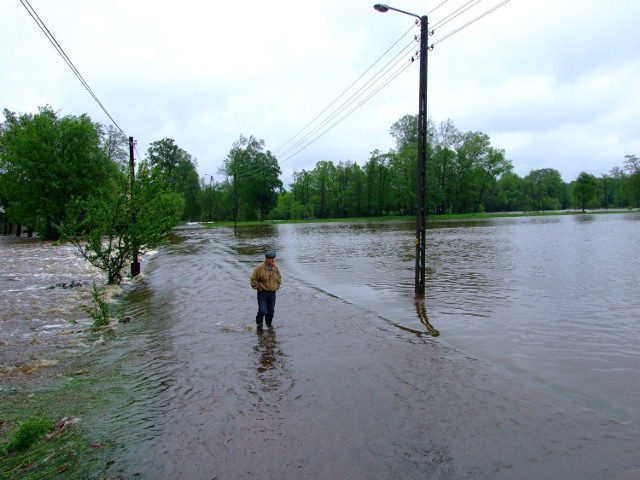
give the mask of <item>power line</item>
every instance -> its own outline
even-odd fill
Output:
[[[437,6],[427,13],[427,15],[430,15],[439,8],[443,5],[447,3],[448,0],[444,0]]]
[[[464,4],[444,17],[444,18],[439,21],[432,24],[432,29],[435,29],[445,25],[478,4],[484,0],[469,0]]]
[[[122,129],[107,110],[78,70],[45,24],[31,5],[28,0],[19,0],[20,2],[30,15],[66,63],[88,92],[111,121],[124,136],[127,136]]]
[[[296,138],[328,110],[341,98],[361,79],[383,58],[415,27],[415,25],[411,27],[395,42],[367,69],[338,96],[330,104],[308,123],[290,139],[279,147],[275,149],[276,152],[287,145]]]
[[[288,160],[312,144],[338,125],[379,92],[387,85],[411,65],[408,61],[405,66],[400,69],[386,81],[382,84],[380,88],[375,90],[362,100],[354,107],[341,117],[335,122],[329,126],[315,137],[283,160],[281,163]]]
[[[366,82],[347,99],[326,118],[316,126],[301,139],[288,149],[280,154],[286,155],[291,151],[295,149],[301,144],[305,142],[324,127],[367,92],[377,85],[394,68],[403,60],[400,57],[407,55],[409,50],[413,50],[414,44],[413,39],[401,52],[394,57],[375,73],[375,75]]]
[[[275,150],[277,151],[296,141],[279,154],[285,158],[280,160],[280,164],[284,163],[300,153],[321,138],[351,115],[413,64],[413,59],[400,67],[398,58],[407,55],[408,46],[403,47],[402,51],[397,54],[335,109],[316,124],[319,119],[326,113],[343,97],[409,33],[420,22],[419,20],[408,30],[346,89],[290,139]],[[465,4],[446,15],[440,21],[435,23],[431,33],[435,33],[435,27],[446,25],[482,2],[484,0],[469,0]],[[444,41],[509,2],[511,0],[503,0],[502,2],[486,11],[440,38],[431,45],[431,47]],[[260,165],[239,174],[240,178],[252,175],[263,169]],[[449,0],[444,0],[430,12],[434,12]],[[376,84],[380,87],[370,92]],[[414,41],[419,42],[419,38],[415,36]],[[309,129],[299,140],[302,133]]]
[[[278,152],[287,145],[297,138],[334,105],[366,75],[370,71],[416,26],[414,24],[395,42],[369,67],[355,80],[337,97],[326,107],[290,139],[279,147],[274,150],[274,152]],[[285,154],[294,149],[314,132],[318,127],[316,126],[311,132],[306,134],[303,139],[296,142],[293,147],[290,147],[281,152]]]
[[[438,44],[449,38],[455,34],[458,33],[474,23],[482,18],[498,9],[511,1],[512,0],[503,0],[502,2],[486,11],[472,20],[461,26],[451,32],[440,38],[432,44],[434,45]]]
[[[442,42],[496,10],[511,0],[504,0],[497,5],[490,8],[470,21],[450,32],[432,44],[431,47]],[[447,15],[441,20],[434,24],[434,33],[436,25],[442,26],[454,20],[464,13],[468,11],[472,8],[480,4],[483,0],[470,0],[463,5]],[[370,99],[377,91],[373,94],[368,96],[354,108],[349,111],[347,115],[343,116],[339,121],[334,123],[327,129],[322,132],[319,137],[313,139],[306,143],[305,146],[299,149],[294,153],[286,158],[285,161],[291,158],[325,134],[332,128],[338,124]],[[381,88],[385,86],[398,76],[396,74],[388,81],[383,84]],[[445,0],[431,11],[432,12],[439,8],[448,1]],[[398,74],[405,70],[410,65],[406,65]]]
[[[415,37],[371,77],[337,107],[315,126],[310,127],[334,105],[386,56],[416,25],[412,26],[346,89],[335,99],[290,139],[279,147],[274,152],[288,145],[309,128],[309,131],[287,148],[278,154],[285,159],[280,160],[280,164],[284,163],[315,142],[347,118],[412,64],[413,56],[410,62],[407,56],[419,39]],[[260,172],[261,166],[256,167],[236,174],[238,178],[243,178]],[[345,111],[377,85],[380,86],[344,114]],[[403,60],[404,55],[405,66],[398,66]]]

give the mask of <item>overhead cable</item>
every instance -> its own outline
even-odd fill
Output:
[[[321,130],[366,93],[380,83],[389,73],[392,69],[397,68],[398,64],[403,61],[407,61],[406,55],[409,55],[409,51],[414,49],[414,41],[412,41],[397,55],[388,62],[360,87],[354,93],[335,109],[322,121],[291,147],[280,154],[285,156],[292,150],[296,149],[300,144],[305,142],[317,132]]]
[[[503,0],[502,2],[486,11],[472,20],[459,27],[440,38],[433,42],[433,46],[440,43],[466,28],[482,18],[498,9],[506,4],[512,0]]]
[[[317,115],[291,138],[279,147],[274,150],[276,153],[280,151],[294,140],[307,129],[343,97],[350,90],[393,49],[416,25],[413,25],[397,40],[369,67],[324,109]]]
[[[431,28],[434,29],[441,27],[446,24],[453,20],[470,9],[482,2],[484,0],[470,0],[455,10],[450,13],[440,20],[434,23],[432,23]]]
[[[405,65],[389,78],[377,89],[372,92],[358,103],[354,107],[312,139],[281,161],[283,162],[288,160],[315,142],[343,121],[379,92],[405,70],[411,66],[411,62],[407,62]]]
[[[415,26],[415,24],[406,32],[360,76],[332,102],[290,139],[275,150],[282,157],[280,163],[286,162],[317,141],[346,119],[413,64],[413,62],[406,62],[403,66],[397,67],[401,60],[396,60],[403,55],[407,55],[407,45],[368,80],[326,116],[322,120],[318,121],[325,114],[341,99],[395,47]],[[447,15],[441,20],[435,23],[431,33],[435,32],[436,27],[446,25],[482,2],[484,0],[469,0],[463,5]],[[511,0],[503,0],[502,2],[448,33],[434,42],[431,47],[444,41],[509,2]],[[240,177],[252,175],[260,171],[262,167],[258,166],[241,173]],[[444,0],[429,13],[434,11],[445,4],[448,0]],[[413,39],[418,42],[420,38]],[[416,52],[415,57],[420,55]],[[374,86],[378,87],[372,91]]]
[[[31,5],[28,0],[19,0],[20,2],[45,35],[50,42],[58,52],[66,63],[88,92],[115,126],[125,137],[127,136],[122,129],[107,110],[97,96],[83,77],[45,24]]]

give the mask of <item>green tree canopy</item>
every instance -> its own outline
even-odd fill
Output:
[[[278,192],[282,190],[283,186],[279,177],[282,173],[275,156],[268,150],[264,151],[264,141],[251,136],[247,138],[241,135],[239,139],[234,143],[225,160],[221,172],[228,178],[229,186],[232,190],[233,212],[233,218],[237,220],[241,214],[243,218],[248,219],[259,218],[264,220],[269,212],[278,204]]]
[[[634,154],[625,155],[624,167],[623,167],[626,174],[622,181],[622,190],[627,204],[633,206],[640,206],[640,159]]]
[[[101,146],[102,128],[100,124],[94,123],[87,115],[62,117],[49,106],[40,108],[37,114],[17,114],[4,109],[5,121],[2,126],[0,141],[0,170],[3,201],[10,220],[33,229],[44,239],[56,239],[60,237],[59,226],[65,221],[66,207],[72,197],[86,199],[96,195],[103,195],[113,187],[112,181],[117,171],[117,166],[109,158]]]
[[[598,186],[598,182],[596,177],[585,172],[581,172],[578,178],[573,184],[572,195],[575,203],[584,212],[596,195]]]
[[[197,162],[192,158],[190,154],[178,146],[173,138],[165,138],[151,143],[147,152],[147,159],[152,167],[157,167],[165,174],[173,189],[184,197],[184,201],[185,210],[182,215],[183,220],[197,220],[200,216],[200,206],[199,197],[201,189],[200,180],[197,170]]]
[[[549,168],[533,170],[524,178],[524,183],[526,202],[526,210],[541,211],[562,209],[568,207],[568,199],[567,186],[563,181],[559,172],[555,169]]]
[[[69,205],[67,218],[61,229],[65,238],[77,247],[82,256],[92,264],[107,273],[107,284],[117,284],[121,282],[126,265],[132,260],[134,253],[159,246],[179,221],[184,207],[184,201],[181,195],[173,190],[164,173],[158,166],[154,167],[143,161],[139,166],[132,192],[130,178],[124,175],[118,176],[118,188],[110,190],[108,196],[84,198],[73,198]]]

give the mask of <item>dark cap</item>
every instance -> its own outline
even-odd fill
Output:
[[[268,251],[265,253],[265,257],[268,258],[274,258],[276,257],[276,253],[273,251]]]

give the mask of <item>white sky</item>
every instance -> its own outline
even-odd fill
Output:
[[[28,0],[118,125],[138,142],[137,152],[144,156],[150,143],[168,136],[197,160],[199,173],[221,180],[218,170],[231,147],[241,134],[262,139],[279,160],[287,189],[294,169],[312,169],[319,160],[366,162],[374,149],[386,151],[395,145],[388,128],[403,115],[417,113],[418,65],[417,61],[334,128],[291,158],[281,147],[326,108],[357,79],[413,25],[414,18],[395,12],[381,14],[373,9],[374,0],[271,0],[237,0],[221,2],[146,0]],[[513,0],[440,43],[429,53],[428,114],[437,123],[450,118],[461,131],[480,131],[490,135],[493,146],[504,149],[520,177],[540,168],[556,168],[566,182],[574,181],[582,170],[598,176],[624,164],[624,154],[640,154],[640,2],[636,0]],[[43,34],[19,0],[0,0],[0,107],[19,113],[36,112],[39,106],[49,105],[64,115],[89,114],[93,120],[109,125],[110,121]],[[481,0],[465,14],[438,28],[438,24],[469,0],[395,0],[388,5],[420,15],[429,14],[429,24],[436,27],[431,44],[502,2],[498,0]],[[366,73],[359,85],[374,75],[392,56]],[[420,29],[416,26],[398,45],[407,45]],[[345,98],[319,118],[324,120]]]

